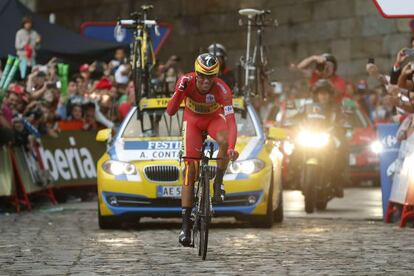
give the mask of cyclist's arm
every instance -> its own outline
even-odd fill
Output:
[[[189,81],[188,77],[184,76],[177,81],[177,82],[174,94],[168,103],[166,111],[168,115],[173,116],[178,110],[180,106],[186,95],[186,89]]]
[[[228,139],[229,149],[230,149],[234,150],[237,138],[237,130],[236,123],[233,106],[231,105],[229,105],[224,107],[224,111],[228,128],[229,130]],[[227,112],[227,116],[226,114]]]
[[[237,129],[235,117],[234,110],[232,102],[232,92],[230,88],[223,82],[225,81],[220,81],[220,85],[219,85],[222,90],[222,95],[220,104],[223,106],[224,114],[226,121],[226,122],[228,129],[228,141],[229,149],[234,150],[237,138]]]

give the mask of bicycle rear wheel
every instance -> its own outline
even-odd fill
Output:
[[[199,257],[200,255],[204,261],[207,255],[208,240],[208,236],[210,220],[210,200],[209,183],[209,179],[208,172],[206,169],[203,175],[201,186],[202,191],[201,193],[200,208],[201,214],[199,222],[200,224],[199,232],[200,236],[199,241]]]

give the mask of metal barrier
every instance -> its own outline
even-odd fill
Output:
[[[71,187],[78,187],[96,185],[96,163],[105,151],[105,144],[96,142],[95,140],[96,132],[74,131],[61,132],[58,138],[46,137],[32,141],[29,146],[5,146],[0,149],[0,196],[8,197],[12,205],[19,211],[21,205],[26,206],[28,210],[31,210],[30,194],[44,194],[53,204],[57,203],[53,191],[56,189]]]

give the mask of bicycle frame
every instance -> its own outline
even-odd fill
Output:
[[[267,64],[267,60],[264,52],[263,41],[263,33],[264,27],[271,26],[268,22],[265,17],[271,11],[250,9],[239,10],[239,14],[247,16],[247,28],[246,51],[246,55],[240,59],[244,72],[244,80],[243,93],[246,100],[250,100],[251,95],[260,95],[263,99],[265,97],[259,88],[259,77],[266,76],[266,73],[262,70]],[[251,49],[252,39],[252,28],[257,27],[254,49]],[[276,25],[276,21],[275,23],[271,25]],[[259,55],[260,59],[257,59]]]
[[[207,142],[203,142],[203,145],[199,158],[186,157],[182,157],[182,152],[180,152],[180,160],[183,158],[198,160],[202,160],[201,161],[199,172],[200,171],[197,181],[197,185],[195,189],[195,194],[196,198],[193,210],[195,210],[194,223],[192,231],[193,231],[193,238],[191,246],[195,247],[197,242],[196,241],[198,236],[199,242],[198,254],[204,260],[206,259],[208,240],[208,234],[209,224],[211,220],[212,204],[210,194],[210,178],[208,166],[208,162],[211,160],[219,160],[222,158],[214,158],[212,157],[214,150],[214,145],[210,141],[209,150],[209,157],[204,154],[204,152],[207,146]],[[206,137],[206,133],[203,133],[203,141],[205,141]]]
[[[138,107],[142,97],[149,97],[153,96],[151,92],[150,81],[150,75],[156,63],[155,53],[153,47],[152,41],[149,32],[150,27],[155,26],[156,35],[159,35],[157,23],[155,20],[148,20],[148,11],[154,7],[151,5],[143,5],[141,8],[143,14],[142,15],[136,12],[131,14],[131,19],[118,19],[118,25],[135,30],[133,31],[134,39],[131,48],[131,59],[134,83],[135,83],[135,90],[136,104]],[[138,108],[137,117],[140,121],[142,118],[141,110]]]

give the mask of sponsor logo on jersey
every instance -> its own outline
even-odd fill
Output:
[[[213,94],[207,94],[206,97],[206,103],[215,103],[215,98]]]
[[[233,106],[229,105],[227,106],[225,106],[224,109],[224,115],[226,115],[226,116],[230,114],[233,114],[234,112]]]
[[[195,101],[190,98],[186,98],[186,107],[196,113],[210,113],[214,112],[221,107],[220,106],[218,103],[200,103]]]

